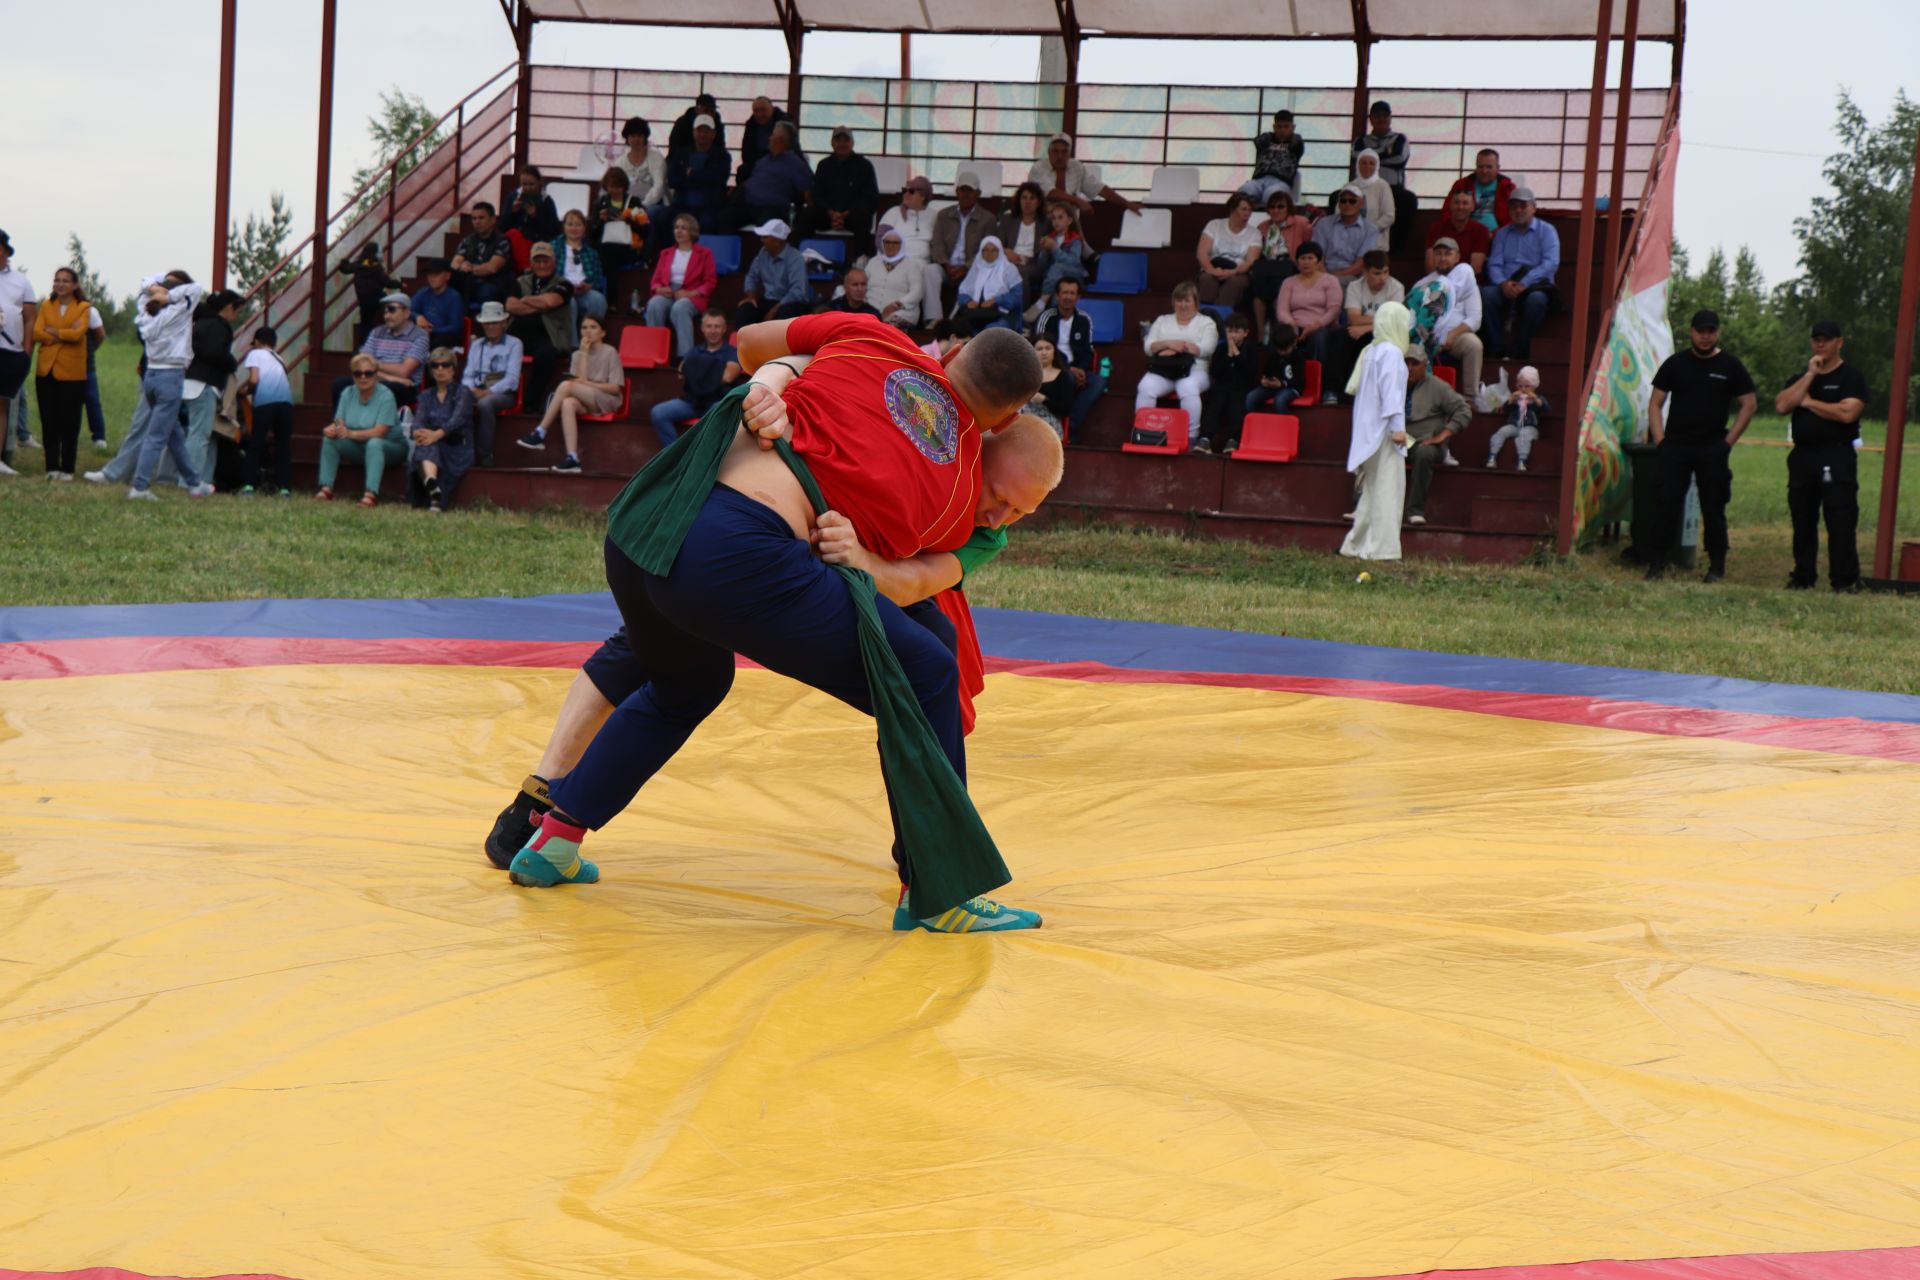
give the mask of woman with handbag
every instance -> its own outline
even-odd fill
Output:
[[[1021,314],[1024,300],[1021,272],[1007,257],[1002,242],[996,235],[983,237],[968,271],[958,287],[955,318],[966,321],[966,332],[973,335],[994,326],[1019,330],[1013,319]]]
[[[1215,219],[1207,224],[1199,239],[1196,254],[1200,269],[1198,280],[1200,302],[1236,308],[1247,289],[1252,265],[1261,256],[1262,238],[1252,219],[1253,209],[1251,198],[1244,194],[1236,194],[1228,200],[1225,217]]]
[[[1139,385],[1135,401],[1136,410],[1152,407],[1163,395],[1176,394],[1188,417],[1188,442],[1197,436],[1201,421],[1201,398],[1210,386],[1208,364],[1219,338],[1213,319],[1198,309],[1198,291],[1193,283],[1182,280],[1171,292],[1173,312],[1155,319],[1144,341],[1149,366]]]

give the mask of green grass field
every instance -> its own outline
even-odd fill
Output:
[[[1324,554],[1105,528],[1018,532],[1008,553],[969,584],[975,604],[1216,627],[1417,649],[1561,660],[1920,694],[1920,597],[1782,591],[1790,559],[1784,475],[1783,423],[1761,420],[1736,452],[1729,582],[1708,588],[1687,576],[1649,585],[1604,547],[1574,558],[1513,568],[1415,561],[1373,569],[1373,582],[1356,585],[1354,563]],[[11,546],[33,551],[0,558],[0,605],[61,604],[281,597],[483,596],[602,590],[600,512],[464,510],[434,520],[403,508],[223,497],[194,504],[172,490],[156,504],[129,504],[118,489],[44,483],[38,451],[15,456],[24,476],[0,485],[0,522]],[[103,395],[114,440],[124,431],[136,392],[125,345],[102,352]],[[1862,553],[1870,551],[1882,457],[1862,454]],[[1909,449],[1901,481],[1905,528],[1920,529],[1920,450]],[[104,460],[83,449],[84,464]]]

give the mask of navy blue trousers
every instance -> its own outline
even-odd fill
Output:
[[[605,546],[607,579],[645,683],[620,701],[576,767],[550,790],[556,808],[579,824],[596,830],[618,815],[724,699],[734,679],[734,654],[814,687],[869,715],[872,709],[848,587],[771,508],[719,485],[701,510],[668,576],[642,572],[610,539]],[[882,597],[878,604],[885,631],[932,729],[963,782],[966,776],[956,659],[943,638]]]

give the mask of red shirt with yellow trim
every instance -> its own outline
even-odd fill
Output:
[[[794,448],[806,461],[830,506],[852,520],[864,546],[886,559],[905,559],[926,550],[955,551],[973,535],[981,485],[981,434],[976,422],[952,391],[945,369],[892,326],[865,315],[829,313],[793,319],[786,330],[789,350],[814,357],[806,372],[784,391]]]

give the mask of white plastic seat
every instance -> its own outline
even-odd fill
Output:
[[[554,202],[555,208],[562,216],[572,208],[590,216],[592,211],[591,199],[599,191],[599,180],[597,176],[592,182],[556,181],[548,183],[546,193]]]
[[[897,197],[910,177],[908,162],[904,158],[888,156],[869,156],[868,158],[874,169],[876,181],[876,188],[882,199],[883,207],[889,207],[893,201],[888,197]]]
[[[1170,166],[1155,169],[1152,174],[1150,190],[1145,200],[1146,204],[1160,206],[1186,206],[1199,202],[1199,168],[1191,166]]]
[[[1113,242],[1114,247],[1149,249],[1167,248],[1171,244],[1171,210],[1166,208],[1147,208],[1138,213],[1129,210],[1123,214],[1119,232]]]
[[[555,180],[567,180],[583,182],[596,189],[608,166],[596,144],[581,146],[575,167],[571,172],[551,176]]]

